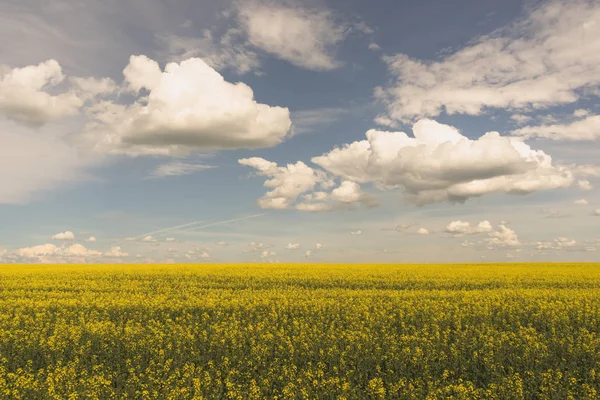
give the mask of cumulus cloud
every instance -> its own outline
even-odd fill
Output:
[[[596,209],[595,209],[593,213],[595,216],[600,216],[600,208]]]
[[[149,178],[161,178],[188,175],[200,171],[215,168],[214,166],[203,164],[195,163],[189,163],[177,161],[170,162],[160,165],[150,174]]]
[[[576,205],[588,205],[588,201],[585,199],[578,199],[580,200],[575,200],[574,203]]]
[[[187,154],[193,151],[270,147],[281,143],[292,127],[288,108],[270,106],[255,102],[252,88],[240,82],[234,84],[226,81],[220,74],[199,58],[191,58],[178,63],[168,63],[162,72],[157,62],[143,55],[131,56],[128,66],[124,69],[125,85],[137,99],[131,104],[119,104],[108,101],[99,102],[86,110],[91,121],[87,126],[82,140],[93,144],[95,151],[137,155],[141,154],[172,155]]]
[[[237,14],[238,20],[250,43],[255,46],[281,59],[303,68],[314,70],[331,70],[342,66],[332,55],[335,45],[341,41],[344,37],[345,26],[336,22],[329,10],[305,8],[278,3],[254,0],[238,1]]]
[[[576,241],[563,237],[559,237],[552,241],[544,242],[535,242],[534,247],[538,250],[561,250],[566,248],[570,248],[574,247],[577,243]]]
[[[600,139],[600,115],[592,115],[582,119],[576,120],[572,122],[563,124],[554,124],[534,126],[526,126],[511,132],[515,135],[523,136],[527,138],[536,137],[546,138],[556,140],[591,141]]]
[[[459,221],[454,221],[447,225],[445,229],[446,232],[457,236],[460,235],[469,235],[492,232],[493,228],[489,221],[485,220],[480,222],[477,226],[473,226],[468,222]]]
[[[311,250],[307,250],[305,253],[305,257],[308,258],[310,258],[312,256],[312,252]]]
[[[499,225],[498,231],[490,232],[489,235],[493,238],[488,241],[488,247],[492,248],[499,247],[509,247],[518,246],[521,244],[516,233],[512,230],[504,225]]]
[[[75,236],[73,232],[69,231],[65,231],[65,232],[58,233],[52,236],[52,239],[55,240],[74,240],[75,238]]]
[[[525,194],[542,190],[566,187],[573,183],[573,173],[567,168],[553,165],[551,157],[542,151],[537,151],[518,139],[500,136],[497,132],[489,132],[475,140],[468,139],[453,127],[425,119],[417,122],[413,127],[414,138],[402,132],[384,132],[370,129],[366,134],[368,139],[351,143],[318,157],[314,157],[312,161],[333,175],[359,183],[370,182],[385,189],[403,188],[408,198],[418,203],[426,203],[447,201],[462,202],[469,198],[492,193]]]
[[[424,228],[419,228],[417,232],[420,235],[429,235],[430,233],[430,231],[428,229]]]
[[[238,163],[255,168],[258,176],[265,176],[269,178],[264,184],[266,188],[273,188],[257,201],[261,208],[276,209],[287,209],[294,208],[298,210],[316,212],[333,210],[337,208],[343,208],[359,202],[371,207],[377,204],[376,199],[362,193],[359,185],[351,181],[344,181],[329,194],[316,188],[327,189],[331,187],[333,182],[329,175],[323,171],[312,168],[300,161],[295,164],[289,164],[285,166],[279,166],[275,163],[257,157],[240,159]]]
[[[572,103],[578,100],[583,89],[596,91],[600,80],[600,25],[600,2],[586,0],[551,0],[533,9],[527,17],[513,24],[488,35],[477,38],[460,50],[447,55],[440,61],[423,61],[401,54],[384,58],[396,80],[390,87],[376,89],[376,95],[387,107],[387,116],[390,120],[406,121],[421,117],[433,117],[441,113],[477,115],[489,108],[497,108],[517,110],[541,109],[552,106]]]
[[[60,84],[65,78],[62,72],[62,68],[56,60],[49,60],[36,65],[32,65],[20,68],[11,68],[0,65],[0,113],[12,120],[31,126],[39,126],[66,116],[74,115],[84,103],[72,90],[56,94],[51,94],[51,89]]]
[[[120,246],[112,246],[110,250],[104,253],[105,258],[106,257],[113,258],[118,258],[127,257],[129,253],[124,252]]]
[[[316,249],[321,249],[323,247],[321,243],[316,243]]]
[[[93,236],[88,237],[90,238],[85,239],[86,242],[93,243],[97,241],[97,239]]]
[[[14,254],[25,261],[46,263],[81,262],[87,262],[90,257],[97,257],[102,256],[102,252],[94,250],[88,249],[81,244],[76,243],[65,247],[59,247],[53,244],[47,244],[28,247],[18,249]]]
[[[356,230],[358,231],[351,231],[350,234],[353,235],[361,235],[363,232],[360,230]]]
[[[293,250],[301,248],[299,243],[295,243],[295,244],[290,243],[284,248],[287,250]]]

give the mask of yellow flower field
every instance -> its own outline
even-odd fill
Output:
[[[600,264],[367,265],[244,265],[20,265],[0,266],[0,399],[472,399],[600,399]]]

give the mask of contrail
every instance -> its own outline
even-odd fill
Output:
[[[257,214],[245,217],[238,218],[224,221],[221,221],[205,225],[200,226],[196,226],[191,228],[180,230],[176,233],[180,233],[197,229],[199,229],[229,223],[258,217],[261,216],[266,215],[266,213],[261,213],[263,214]],[[156,237],[162,237],[168,235],[169,233],[165,234],[159,235]]]
[[[163,232],[185,227],[197,224],[204,222],[205,221],[195,221],[193,222],[188,223],[181,225],[175,226],[154,231],[139,235],[134,237],[135,238],[141,238],[150,235]]]

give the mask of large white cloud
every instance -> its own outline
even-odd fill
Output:
[[[518,139],[500,136],[497,132],[489,132],[475,140],[468,139],[453,127],[423,118],[413,126],[414,137],[409,137],[406,133],[369,130],[366,135],[367,139],[349,144],[318,157],[314,157],[312,161],[333,175],[360,183],[372,183],[383,188],[402,188],[411,200],[421,203],[448,201],[463,201],[469,198],[494,193],[524,194],[546,189],[567,187],[573,183],[573,174],[568,168],[553,165],[551,157],[542,151],[537,151]]]
[[[436,116],[445,111],[449,114],[479,114],[487,108],[497,108],[519,110],[538,109],[575,102],[584,90],[592,94],[600,82],[600,2],[593,0],[552,0],[534,8],[525,19],[492,34],[480,37],[462,49],[444,57],[441,61],[420,61],[403,54],[384,58],[396,80],[390,87],[376,89],[376,96],[387,105],[387,115],[380,115],[379,122],[393,126],[394,121],[406,121],[421,117]]]
[[[278,3],[253,0],[239,1],[237,11],[240,24],[247,35],[250,43],[261,49],[293,64],[305,68],[315,70],[331,70],[337,68],[341,65],[332,55],[334,46],[343,39],[346,26],[336,23],[330,11],[305,8]]]
[[[96,151],[134,154],[186,154],[194,150],[209,150],[270,147],[279,144],[289,132],[291,127],[290,113],[287,108],[269,106],[255,101],[252,89],[244,83],[229,83],[216,71],[199,58],[193,58],[177,63],[168,63],[163,72],[156,62],[143,55],[131,56],[129,64],[124,71],[126,85],[137,98],[134,103],[125,105],[107,101],[97,103],[88,109],[88,114],[93,121],[88,124],[84,136],[86,141],[93,143]]]
[[[81,244],[76,243],[68,246],[59,247],[53,244],[47,244],[21,248],[14,253],[20,260],[30,262],[56,263],[73,262],[86,262],[96,258],[102,256],[102,252],[89,249]]]

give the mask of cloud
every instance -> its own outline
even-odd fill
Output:
[[[525,194],[542,190],[569,187],[573,181],[573,174],[565,167],[553,166],[551,157],[542,151],[537,151],[518,139],[500,136],[497,132],[489,132],[475,140],[468,139],[453,127],[425,119],[413,124],[414,138],[402,132],[384,132],[371,129],[366,133],[367,139],[349,144],[311,160],[334,176],[360,183],[372,183],[381,188],[387,189],[402,188],[409,199],[420,204],[446,201],[462,202],[470,198],[492,193]]]
[[[585,191],[589,191],[593,189],[594,188],[592,184],[587,180],[579,180],[577,183],[578,187],[582,190]]]
[[[316,243],[316,249],[321,249],[323,247],[321,243]]]
[[[62,72],[62,68],[56,60],[48,60],[37,65],[32,65],[21,68],[12,68],[0,65],[0,113],[10,119],[26,125],[36,127],[61,118],[67,116],[75,115],[84,102],[73,92],[69,91],[53,95],[49,93],[49,89],[58,86],[65,78]]]
[[[216,242],[215,244],[221,246],[229,246],[229,243],[228,243],[224,241],[218,241],[220,242]]]
[[[373,42],[368,45],[368,49],[372,51],[381,51],[381,47],[376,43]]]
[[[163,178],[167,177],[188,175],[198,171],[215,168],[214,166],[202,164],[196,164],[174,161],[159,166],[150,174],[149,178]]]
[[[396,82],[389,87],[376,89],[376,96],[387,106],[387,115],[391,120],[406,121],[421,117],[434,117],[441,113],[477,115],[490,108],[517,110],[541,109],[553,106],[573,103],[579,99],[583,89],[597,89],[600,79],[600,27],[597,22],[600,17],[600,2],[584,0],[551,0],[532,10],[527,17],[511,25],[485,36],[477,38],[460,50],[447,55],[440,61],[421,61],[402,54],[384,58]]]
[[[473,226],[468,222],[459,221],[454,221],[447,225],[448,226],[444,230],[448,233],[454,234],[455,236],[470,235],[478,234],[483,233],[489,233],[493,231],[493,228],[489,221],[485,220],[480,222],[477,226]]]
[[[120,246],[112,246],[110,250],[104,253],[105,258],[106,257],[113,258],[120,258],[127,257],[129,253],[124,252]]]
[[[89,238],[85,239],[86,242],[93,243],[97,241],[97,239],[95,237],[91,236]]]
[[[148,235],[140,239],[141,242],[154,242],[158,241],[151,236],[152,235]]]
[[[562,250],[562,249],[574,247],[577,243],[576,241],[563,237],[559,237],[550,242],[535,242],[534,247],[538,250]]]
[[[423,235],[429,235],[430,233],[430,231],[428,229],[424,228],[420,228],[417,232],[418,234]]]
[[[290,243],[284,248],[287,250],[293,250],[301,248],[299,243],[295,243],[295,244]]]
[[[281,59],[303,68],[320,71],[334,70],[342,64],[332,56],[335,45],[341,41],[344,37],[345,26],[336,22],[330,11],[304,8],[266,1],[249,0],[237,2],[237,15],[241,27],[246,34],[251,44]]]
[[[259,70],[260,63],[257,55],[243,39],[242,30],[233,28],[227,31],[220,39],[216,40],[210,30],[204,30],[201,37],[196,37],[182,36],[171,34],[156,36],[158,42],[164,49],[166,57],[171,61],[180,62],[187,59],[197,57],[201,58],[209,65],[216,70],[231,70],[240,75]]]
[[[488,234],[493,238],[488,241],[488,248],[505,247],[510,247],[519,246],[520,244],[517,234],[512,230],[504,225],[500,225],[497,231]]]
[[[75,236],[73,232],[69,231],[65,231],[65,232],[58,233],[52,236],[52,239],[55,240],[74,240],[75,238]]]
[[[102,256],[102,252],[88,249],[82,245],[77,243],[66,247],[59,247],[53,244],[47,244],[28,247],[18,249],[14,254],[26,261],[49,263],[78,262],[87,262],[89,257],[97,257]]]
[[[307,250],[305,253],[305,257],[308,258],[310,258],[312,256],[312,252],[311,250]]]
[[[523,136],[527,138],[538,137],[556,140],[591,141],[600,139],[600,115],[593,115],[565,124],[557,124],[534,126],[526,126],[511,132],[515,135]]]
[[[125,105],[107,101],[98,102],[86,111],[90,120],[81,139],[84,143],[92,144],[95,151],[136,155],[150,154],[159,155],[184,155],[194,151],[272,147],[282,142],[290,130],[291,122],[288,108],[274,107],[255,102],[252,88],[240,82],[234,84],[226,81],[220,74],[199,58],[193,58],[177,63],[168,63],[163,72],[156,62],[143,55],[131,56],[128,66],[124,69],[125,85],[138,98],[131,104]],[[147,96],[142,95],[142,90],[147,91]]]
[[[528,122],[533,119],[531,118],[533,117],[521,114],[512,114],[510,118],[518,124],[522,125],[523,124]]]
[[[356,230],[358,231],[351,231],[350,234],[353,235],[361,235],[363,232],[360,230]]]
[[[237,161],[242,165],[253,167],[258,170],[258,175],[270,178],[264,184],[264,186],[273,189],[265,194],[258,202],[259,206],[263,208],[282,209],[291,208],[293,204],[300,195],[308,191],[312,191],[318,183],[326,181],[326,175],[321,171],[316,171],[300,161],[295,164],[289,164],[284,167],[279,167],[276,163],[270,162],[261,158],[254,157]]]
[[[578,199],[580,200],[575,200],[573,203],[573,204],[578,205],[588,205],[588,201],[585,199]]]
[[[596,209],[595,209],[593,213],[595,216],[600,216],[600,208]]]

